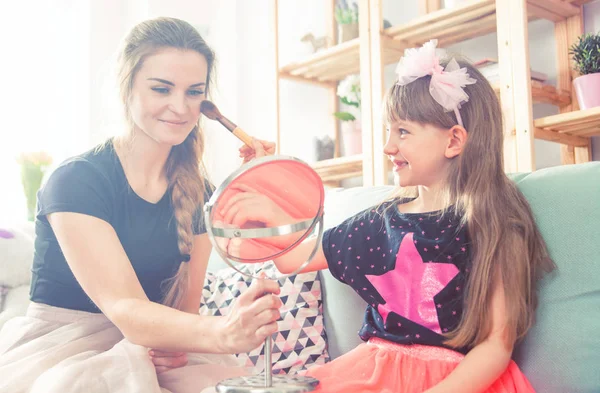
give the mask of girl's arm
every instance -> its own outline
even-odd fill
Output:
[[[99,308],[119,329],[128,340],[136,344],[158,350],[213,353],[235,353],[249,351],[259,346],[267,335],[274,333],[277,329],[276,320],[280,317],[277,309],[282,302],[273,296],[263,296],[264,292],[279,293],[277,283],[261,280],[238,298],[230,314],[226,317],[210,317],[187,313],[149,301],[123,248],[113,227],[104,220],[84,214],[63,212],[50,214],[48,218],[71,270],[86,293]]]
[[[315,246],[317,238],[313,237],[306,240],[297,246],[291,251],[278,258],[273,260],[278,270],[284,274],[289,274],[295,271],[308,257]],[[319,242],[318,248],[312,260],[300,273],[305,273],[320,270],[328,269],[326,258],[323,252],[322,246]]]
[[[505,316],[505,299],[503,287],[501,280],[497,280],[498,282],[494,289],[491,302],[492,310],[492,330],[487,339],[474,347],[465,357],[455,370],[441,382],[425,393],[448,393],[452,392],[477,393],[485,391],[506,369],[510,362],[514,344],[507,342],[505,332],[507,322]]]

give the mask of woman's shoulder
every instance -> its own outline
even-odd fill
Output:
[[[112,216],[112,207],[118,194],[119,186],[115,177],[114,164],[110,162],[112,155],[106,146],[100,145],[83,153],[64,160],[50,175],[38,193],[38,218],[45,218],[49,214],[59,212],[71,212],[82,213],[101,218],[108,222]]]
[[[80,154],[72,156],[64,160],[53,170],[47,181],[61,179],[73,182],[80,180],[87,180],[106,181],[110,182],[117,172],[116,169],[118,165],[118,159],[111,144],[107,142],[98,145]]]
[[[93,195],[113,195],[115,190],[119,189],[123,176],[118,169],[118,159],[112,150],[112,145],[102,144],[77,155],[69,157],[60,163],[49,175],[41,188],[39,196],[41,201],[48,203],[62,196],[66,199],[74,199],[89,198]]]

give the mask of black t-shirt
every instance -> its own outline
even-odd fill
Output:
[[[323,249],[331,273],[340,281],[351,286],[368,304],[363,325],[359,333],[362,340],[376,337],[403,344],[421,344],[445,347],[443,334],[453,330],[458,326],[463,311],[463,291],[470,266],[470,248],[466,229],[460,225],[459,219],[452,214],[402,214],[389,201],[378,207],[370,208],[326,231],[323,238]],[[458,349],[463,353],[467,349]]]
[[[151,203],[138,196],[130,187],[120,162],[111,142],[98,149],[94,149],[65,161],[54,171],[38,194],[35,249],[30,296],[32,301],[59,307],[98,313],[99,309],[86,294],[76,280],[67,263],[46,215],[57,212],[74,212],[96,217],[107,222],[114,228],[123,247],[147,296],[151,301],[160,302],[164,295],[164,281],[175,274],[182,260],[178,247],[176,224],[170,188],[158,203]],[[201,205],[194,216],[194,234],[205,233]],[[211,197],[211,185],[206,183],[205,202]]]

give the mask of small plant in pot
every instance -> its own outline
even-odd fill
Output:
[[[574,69],[581,75],[573,80],[575,90],[579,105],[581,109],[587,109],[600,106],[600,33],[595,34],[590,33],[580,36],[578,41],[571,46],[569,52],[572,56],[574,64]]]
[[[34,221],[36,212],[37,200],[37,193],[41,186],[45,174],[52,163],[52,157],[46,152],[41,151],[39,152],[30,152],[22,153],[17,157],[17,161],[21,166],[21,179],[24,192],[26,198],[27,212],[27,217],[29,221]]]
[[[342,103],[348,107],[347,111],[334,112],[334,116],[341,121],[342,147],[343,154],[348,156],[362,153],[362,141],[360,120],[357,119],[357,116],[360,112],[361,100],[360,75],[353,75],[346,78],[338,84],[337,94],[340,98]],[[350,112],[352,111],[358,112],[356,115]]]
[[[335,18],[338,24],[338,37],[340,43],[359,37],[358,12],[358,7],[356,3],[352,3],[352,6],[348,6],[347,0],[339,0],[335,10]]]

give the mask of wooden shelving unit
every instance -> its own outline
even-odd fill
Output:
[[[360,39],[357,38],[318,52],[300,61],[288,64],[280,68],[280,77],[308,82],[317,83],[337,82],[349,75],[360,73]],[[388,44],[384,55],[387,63],[395,62],[403,55],[404,47],[400,42],[395,42],[390,39],[386,41]]]
[[[584,110],[572,111],[537,119],[533,122],[536,129],[543,130],[564,135],[579,137],[583,137],[600,136],[600,107]]]
[[[389,168],[387,160],[381,153],[385,140],[385,131],[378,115],[385,89],[383,78],[383,67],[397,62],[406,48],[419,46],[433,38],[438,39],[438,46],[443,47],[494,32],[498,34],[498,56],[502,79],[495,87],[501,101],[505,122],[507,172],[534,170],[533,142],[535,138],[561,143],[563,164],[590,161],[591,136],[600,135],[600,108],[580,112],[572,90],[572,80],[575,76],[571,70],[568,48],[583,32],[582,5],[590,0],[469,0],[449,9],[441,9],[442,0],[419,0],[422,15],[405,24],[383,29],[382,0],[358,0],[360,12],[360,37],[326,49],[301,60],[277,68],[277,77],[315,84],[330,90],[333,106],[338,105],[335,90],[339,81],[349,75],[361,72],[363,154],[355,157],[339,157],[339,146],[336,147],[336,158],[314,164],[325,182],[334,183],[344,179],[362,175],[364,185],[387,184]],[[554,22],[557,52],[558,78],[557,87],[530,80],[528,40],[528,20],[544,19]],[[547,103],[558,107],[562,114],[533,120],[533,103]],[[329,36],[336,42],[336,31],[333,18],[334,1],[330,0],[326,8],[332,22],[328,27]],[[334,120],[335,135],[339,137],[339,125]]]

